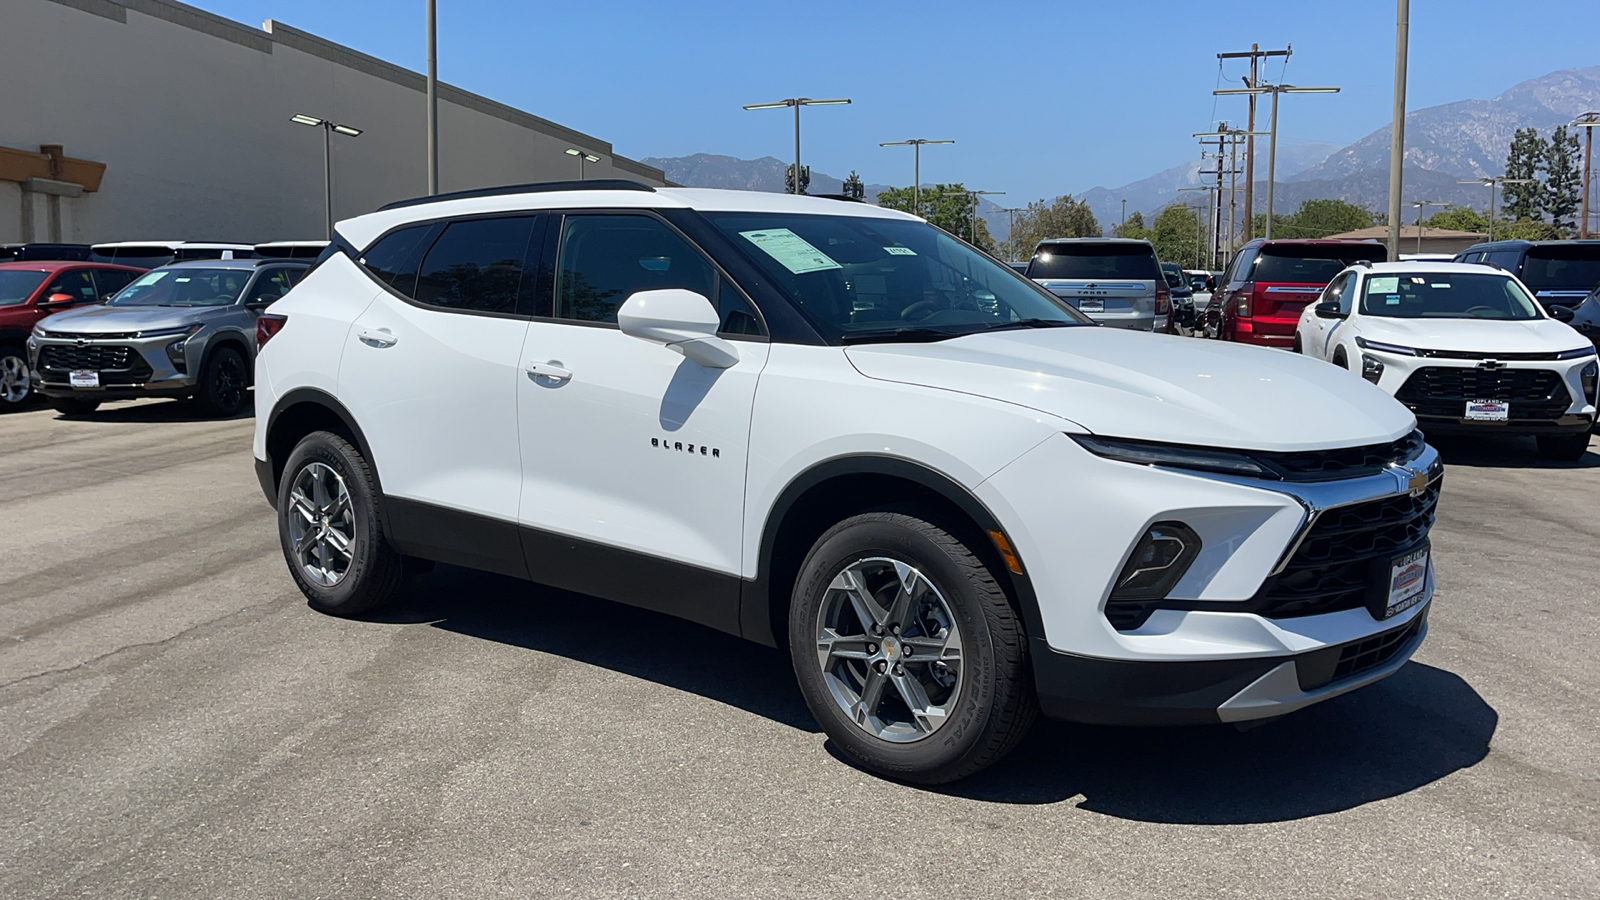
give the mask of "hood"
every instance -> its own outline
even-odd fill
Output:
[[[87,334],[100,333],[123,333],[189,326],[229,312],[233,307],[116,307],[99,305],[66,311],[48,317],[42,324],[45,329]]]
[[[1369,316],[1361,319],[1361,333],[1370,339],[1417,349],[1458,351],[1480,353],[1521,353],[1564,351],[1585,347],[1589,341],[1565,323],[1551,319],[1504,321],[1477,319],[1404,319]]]
[[[1297,451],[1380,443],[1399,439],[1416,426],[1413,414],[1380,389],[1332,365],[1282,350],[1099,327],[1072,327],[978,334],[932,343],[856,345],[845,349],[850,362],[866,377],[990,397],[1066,419],[1095,434],[1202,446],[1273,451]]]

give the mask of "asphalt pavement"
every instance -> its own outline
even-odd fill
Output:
[[[1387,681],[1259,728],[1113,729],[1043,723],[1014,755],[976,778],[933,791],[866,776],[835,757],[807,713],[781,654],[660,615],[443,566],[414,582],[401,606],[377,620],[346,621],[311,612],[291,583],[250,465],[250,420],[198,420],[180,403],[114,404],[79,422],[39,409],[0,418],[0,897],[1092,897],[1600,897],[1600,590],[1593,575],[1600,446],[1576,466],[1539,463],[1528,440],[1443,444],[1448,471],[1434,543],[1439,578],[1429,638],[1413,662]]]

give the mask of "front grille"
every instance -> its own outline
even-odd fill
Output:
[[[1328,450],[1286,453],[1255,453],[1259,460],[1274,469],[1282,479],[1292,481],[1314,481],[1340,479],[1375,473],[1389,466],[1408,462],[1420,456],[1424,448],[1423,433],[1415,430],[1399,440],[1389,443]]]
[[[1443,478],[1437,478],[1418,496],[1404,495],[1326,510],[1317,518],[1281,572],[1266,583],[1251,604],[1251,609],[1268,618],[1290,618],[1365,607],[1375,590],[1387,591],[1387,579],[1373,575],[1376,567],[1383,575],[1392,559],[1424,543],[1433,523]]]
[[[1501,361],[1553,361],[1561,358],[1561,353],[1556,351],[1542,352],[1485,352],[1442,350],[1416,349],[1416,354],[1421,357],[1430,358],[1464,359],[1473,360],[1493,359]]]
[[[1494,400],[1510,402],[1510,421],[1558,419],[1570,407],[1572,399],[1559,373],[1551,370],[1511,368],[1491,369],[1476,367],[1425,367],[1415,371],[1394,395],[1418,416],[1462,420],[1468,400]]]
[[[66,345],[46,345],[40,349],[39,366],[48,382],[66,382],[72,370],[91,370],[99,372],[101,384],[106,386],[144,384],[154,374],[152,369],[141,353],[129,346],[91,344],[86,346]]]
[[[1355,677],[1389,663],[1412,642],[1425,627],[1427,612],[1423,611],[1405,625],[1359,640],[1307,654],[1296,660],[1297,680],[1302,691],[1312,691],[1334,682]]]
[[[44,337],[51,339],[74,340],[78,339],[93,340],[121,340],[138,338],[141,334],[137,331],[116,333],[108,332],[96,332],[82,333],[47,330],[43,332]]]

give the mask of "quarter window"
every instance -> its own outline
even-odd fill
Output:
[[[519,293],[522,287],[524,266],[535,220],[531,215],[452,222],[424,257],[417,280],[415,298],[422,303],[456,310],[511,315],[517,312]]]
[[[428,238],[435,233],[436,227],[430,223],[399,229],[378,240],[361,258],[361,262],[374,277],[406,296],[414,295],[416,286],[417,273],[422,255],[427,250]]]
[[[252,287],[247,298],[248,303],[270,304],[288,293],[292,285],[290,275],[290,269],[278,268],[262,273]]]
[[[666,225],[651,217],[634,215],[567,215],[560,240],[556,293],[555,318],[587,322],[616,323],[618,309],[634,292],[674,288],[689,289],[710,299],[716,298],[717,272],[697,250]],[[754,317],[745,309],[745,319],[737,319],[737,328],[729,328],[732,309],[724,310],[723,328],[738,333],[750,333]],[[730,301],[738,296],[731,288],[727,291]]]

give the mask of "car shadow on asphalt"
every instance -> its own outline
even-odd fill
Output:
[[[1078,808],[1126,819],[1164,823],[1235,824],[1283,821],[1336,812],[1416,790],[1485,759],[1499,716],[1463,678],[1414,661],[1384,681],[1245,732],[1226,725],[1174,728],[1110,728],[1041,721],[1013,754],[978,775],[932,791],[982,802],[1016,804],[1077,802]],[[811,734],[820,730],[804,704],[785,653],[662,614],[487,573],[443,566],[415,578],[398,604],[370,621],[401,625],[422,625],[570,659],[702,696]]]
[[[1124,819],[1169,824],[1242,824],[1286,821],[1342,811],[1416,790],[1485,759],[1499,716],[1471,686],[1451,672],[1413,661],[1384,681],[1246,731],[1223,725],[1164,729],[1107,728],[1043,722],[1007,760],[967,780],[941,789],[944,793],[991,802],[1034,804],[1062,802],[1082,795],[1078,808]]]
[[[1426,437],[1427,442],[1435,447],[1446,465],[1479,468],[1553,469],[1579,469],[1600,467],[1600,447],[1592,446],[1589,452],[1576,461],[1556,461],[1543,458],[1538,452],[1534,438],[1530,436],[1488,435],[1446,435]]]
[[[172,399],[142,400],[129,403],[112,402],[89,413],[67,416],[53,412],[55,419],[75,422],[117,424],[133,423],[154,424],[207,421],[228,421],[254,418],[254,406],[248,403],[237,415],[226,417],[214,417],[201,412],[193,402]]]

